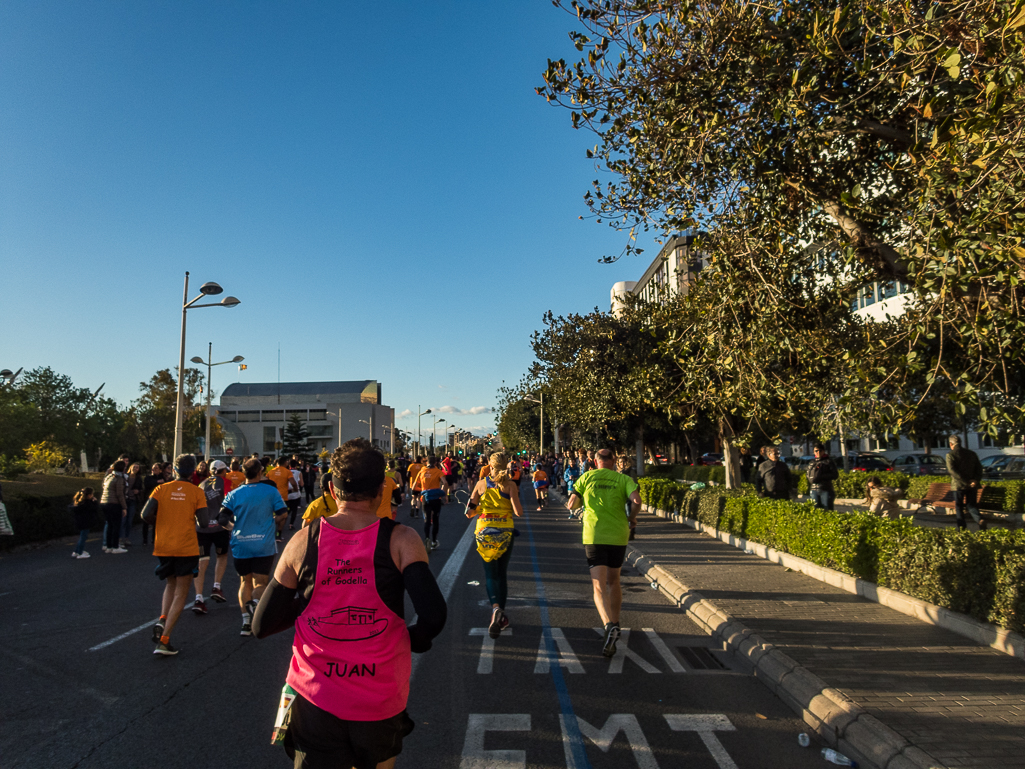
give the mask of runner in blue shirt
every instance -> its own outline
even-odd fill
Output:
[[[263,467],[258,460],[250,459],[242,465],[247,483],[230,492],[224,500],[218,519],[219,523],[231,532],[231,547],[235,568],[240,577],[239,602],[243,617],[241,636],[251,636],[252,616],[268,582],[277,550],[275,539],[277,525],[284,522],[288,509],[276,486],[260,482],[264,479]]]
[[[575,481],[579,478],[581,473],[577,464],[571,460],[566,462],[566,468],[563,476],[566,486],[566,492],[567,497],[573,494]],[[571,509],[568,516],[570,520],[577,518],[577,514]]]

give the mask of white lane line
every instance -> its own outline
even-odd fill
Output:
[[[452,589],[472,544],[475,540],[475,525],[471,522],[465,529],[463,534],[437,578],[437,582],[443,597],[447,602],[451,593]],[[412,654],[410,681],[415,675],[419,662],[423,655]],[[409,624],[415,624],[417,616],[414,616]]]
[[[672,672],[677,673],[687,673],[686,668],[683,667],[675,657],[664,640],[659,637],[653,628],[642,628],[642,630],[647,636],[652,644],[667,664]]]
[[[86,650],[88,652],[97,651],[113,644],[136,633],[154,626],[156,620],[150,620],[142,625],[119,635]]]

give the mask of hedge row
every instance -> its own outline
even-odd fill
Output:
[[[673,465],[645,465],[645,477],[653,477],[672,478],[696,482],[725,484],[725,466],[710,466],[675,464]]]
[[[889,519],[866,513],[843,514],[817,509],[812,504],[762,499],[754,496],[750,487],[726,493],[718,489],[678,493],[679,484],[661,479],[641,479],[641,495],[646,504],[693,518],[713,527],[819,564],[1017,632],[1025,632],[1025,531],[994,530],[978,532],[916,527],[909,518]]]
[[[100,481],[87,479],[46,478],[35,484],[12,482],[3,482],[4,503],[14,531],[14,536],[0,537],[0,550],[6,550],[29,543],[49,540],[77,534],[72,515],[67,509],[72,500],[72,492],[68,490],[92,485],[99,495]],[[103,531],[102,513],[97,515],[92,527],[92,531]],[[33,490],[36,486],[40,487],[38,491]]]

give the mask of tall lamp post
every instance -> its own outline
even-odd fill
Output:
[[[190,359],[190,362],[200,364],[206,364],[208,371],[206,382],[206,425],[204,449],[205,460],[210,461],[211,419],[210,414],[212,390],[211,377],[211,371],[213,366],[240,363],[245,360],[243,356],[236,356],[230,360],[216,363],[212,362],[212,341],[208,345],[208,357],[205,361],[197,355]]]
[[[183,389],[185,354],[187,310],[195,308],[220,306],[225,307],[233,307],[240,304],[240,300],[232,296],[227,296],[219,302],[215,302],[204,304],[195,304],[206,296],[214,296],[223,293],[222,287],[214,282],[207,282],[200,287],[200,295],[190,301],[188,298],[189,272],[186,271],[184,284],[180,349],[177,385],[175,435],[174,439],[173,458],[181,454],[183,446],[184,419],[183,398]]]
[[[421,424],[420,419],[422,416],[427,415],[432,413],[432,409],[427,409],[426,411],[418,413],[418,419],[417,442],[417,452],[419,455],[422,451]],[[418,412],[420,407],[418,404]]]
[[[365,420],[360,419],[359,422],[368,425],[370,431],[369,434],[371,444],[373,440],[372,425],[371,421]]]
[[[449,438],[448,431],[453,430],[457,431],[457,432],[452,434],[453,442],[453,452],[454,450],[454,443],[455,435],[458,433],[458,427],[454,425],[449,425],[446,429],[446,448],[449,444]]]
[[[446,421],[444,418],[438,419],[436,415],[434,417],[435,421],[434,423],[432,437],[433,449],[436,453],[437,449],[437,444],[436,429],[438,424]]]
[[[14,381],[23,370],[23,367],[16,372],[12,372],[11,370],[7,369],[0,370],[0,378],[6,385],[13,385]]]

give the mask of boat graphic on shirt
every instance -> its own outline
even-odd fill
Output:
[[[321,617],[308,617],[306,621],[311,631],[325,638],[337,641],[357,641],[370,639],[382,633],[389,626],[386,618],[375,619],[377,610],[351,606],[334,609],[329,615]]]

